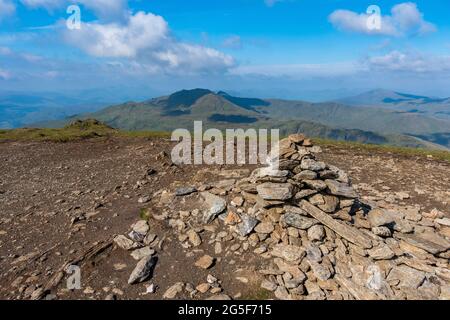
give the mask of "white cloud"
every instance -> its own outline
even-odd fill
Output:
[[[141,64],[152,65],[152,69],[159,68],[165,71],[181,70],[186,71],[209,71],[224,70],[234,65],[234,61],[232,57],[211,48],[179,42],[172,37],[167,23],[163,17],[149,13],[139,12],[129,16],[128,21],[124,24],[113,23],[103,24],[97,22],[83,23],[80,30],[70,30],[64,29],[64,36],[67,42],[78,47],[91,56],[105,58],[120,58],[137,61]]]
[[[392,51],[384,55],[378,56],[368,57],[364,62],[370,70],[381,71],[402,72],[417,73],[421,74],[426,73],[442,73],[450,71],[450,56],[440,56],[428,55],[416,52],[408,52]]]
[[[13,15],[15,12],[16,8],[13,2],[9,0],[0,0],[0,22],[4,16],[5,17]]]
[[[0,79],[7,80],[8,80],[12,77],[11,76],[10,72],[9,72],[5,70],[0,69]]]
[[[406,2],[394,6],[391,10],[391,15],[381,15],[381,26],[377,29],[369,29],[367,25],[369,15],[365,13],[358,13],[347,10],[336,10],[329,16],[329,20],[333,25],[336,28],[340,30],[366,34],[373,35],[404,36],[406,35],[417,34],[421,35],[427,33],[435,31],[436,27],[431,23],[424,20],[423,13],[420,12],[415,3],[410,2]]]

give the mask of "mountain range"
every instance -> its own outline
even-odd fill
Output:
[[[297,132],[303,132],[309,136],[367,143],[386,144],[415,147],[439,148],[443,149],[450,148],[450,120],[444,116],[437,116],[434,111],[420,112],[404,109],[415,102],[423,109],[428,102],[431,106],[444,105],[448,99],[436,99],[402,94],[380,90],[372,91],[365,94],[336,101],[317,103],[294,100],[248,98],[229,95],[223,91],[214,92],[207,89],[194,89],[192,90],[182,90],[169,95],[138,102],[129,102],[108,107],[95,112],[81,114],[69,117],[62,120],[38,123],[37,126],[50,127],[60,127],[75,119],[95,118],[117,128],[127,130],[140,130],[171,131],[177,128],[192,129],[194,120],[202,120],[205,128],[279,128],[282,134]],[[450,111],[450,103],[441,109],[444,114]]]

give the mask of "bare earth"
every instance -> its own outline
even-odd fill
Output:
[[[0,299],[54,298],[59,299],[102,299],[114,297],[118,299],[161,299],[168,288],[178,282],[195,286],[206,282],[209,273],[218,279],[217,290],[235,299],[272,299],[274,293],[260,289],[262,277],[258,271],[269,261],[251,250],[239,250],[240,240],[231,238],[222,242],[222,251],[218,253],[214,238],[222,229],[222,224],[217,220],[208,227],[197,231],[203,240],[198,247],[182,247],[184,242],[166,219],[150,219],[150,231],[158,236],[158,260],[151,279],[140,284],[130,285],[126,282],[137,262],[128,252],[114,245],[112,239],[117,235],[129,233],[131,225],[140,219],[140,209],[147,208],[154,216],[163,215],[167,207],[174,212],[192,211],[198,208],[201,196],[197,193],[181,197],[170,196],[179,187],[212,185],[219,181],[248,177],[253,167],[171,166],[169,160],[161,152],[170,153],[172,143],[161,139],[117,139],[62,143],[3,142],[0,147]],[[429,213],[436,209],[450,218],[450,164],[428,158],[374,153],[333,147],[324,149],[319,159],[347,171],[356,189],[363,200],[383,205],[418,209],[422,213]],[[66,290],[67,274],[57,279],[67,262],[81,260],[81,290]],[[196,267],[195,262],[206,253],[216,259],[214,265],[206,270]],[[181,290],[175,298],[203,299],[212,295],[211,291],[190,295],[188,290]],[[156,287],[156,293],[145,293],[151,283]]]

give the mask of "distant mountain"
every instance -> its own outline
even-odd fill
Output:
[[[51,92],[34,93],[26,92],[10,92],[0,91],[0,129],[23,127],[37,122],[63,119],[69,116],[95,111],[117,102],[123,101],[123,95],[113,93],[111,88],[111,91],[102,91],[102,95],[93,91],[87,90],[70,94],[63,94]]]
[[[336,102],[354,106],[383,108],[400,112],[419,114],[443,119],[450,120],[450,98],[440,98],[423,96],[396,92],[387,90],[377,89],[354,96],[337,100]]]
[[[59,127],[76,118],[94,118],[104,122],[113,127],[128,130],[142,130],[171,131],[177,128],[193,129],[193,121],[202,120],[205,127],[224,129],[229,128],[246,128],[250,127],[263,128],[280,128],[283,133],[303,132],[311,136],[380,144],[387,143],[399,145],[437,147],[434,143],[439,141],[433,134],[450,133],[450,121],[432,118],[416,114],[398,112],[381,108],[363,108],[334,102],[328,103],[312,103],[300,101],[236,97],[221,91],[216,93],[206,89],[195,89],[176,92],[170,95],[156,98],[137,103],[133,102],[108,107],[97,112],[71,117],[66,120],[39,124],[43,126]],[[429,137],[433,137],[428,141],[424,141]],[[445,142],[442,146],[449,147]]]

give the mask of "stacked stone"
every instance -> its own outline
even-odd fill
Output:
[[[428,240],[415,238],[408,234],[414,231],[408,223],[385,210],[368,208],[360,203],[347,174],[338,168],[317,160],[315,154],[320,153],[320,147],[313,146],[310,140],[301,134],[295,134],[279,142],[279,168],[270,161],[268,166],[254,170],[250,176],[239,181],[234,190],[241,194],[232,201],[227,212],[221,215],[226,224],[232,224],[235,232],[255,248],[255,252],[272,261],[271,267],[259,271],[266,276],[261,287],[275,293],[278,299],[386,299],[405,298],[407,294],[422,298],[428,294],[427,288],[419,294],[417,290],[426,278],[425,268],[411,268],[414,259],[407,264],[397,267],[405,253],[400,246],[412,244],[428,252],[428,258],[448,267],[448,240],[437,241],[427,245]],[[230,210],[241,197],[245,204],[237,212]],[[441,274],[440,283],[448,289],[448,277]],[[399,287],[391,287],[388,282],[395,282]],[[432,272],[434,276],[443,270]],[[393,231],[398,235],[393,239]]]

